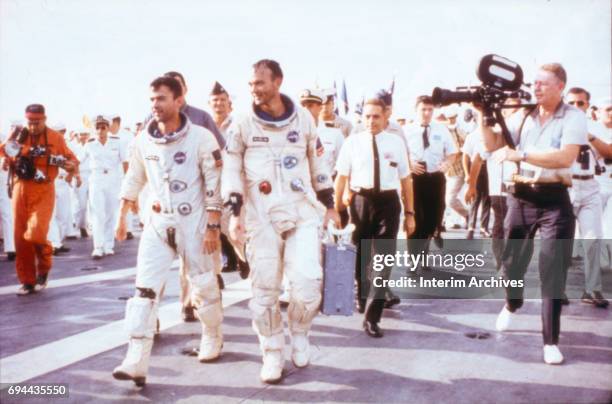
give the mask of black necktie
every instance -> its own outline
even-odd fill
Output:
[[[428,125],[421,125],[424,126],[424,130],[422,134],[423,142],[423,148],[424,150],[428,148],[430,145],[427,132],[428,128]]]
[[[380,191],[380,177],[379,156],[376,141],[376,135],[372,135],[373,154],[374,158],[374,189],[375,193]]]

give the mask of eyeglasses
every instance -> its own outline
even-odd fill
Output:
[[[573,105],[575,105],[579,107],[583,107],[586,104],[585,101],[580,100],[578,101],[569,101],[568,104]]]

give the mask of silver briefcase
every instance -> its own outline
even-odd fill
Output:
[[[354,224],[349,224],[344,230],[336,230],[330,223],[329,232],[329,236],[324,241],[322,245],[323,287],[323,293],[321,309],[322,313],[328,315],[335,315],[352,316],[354,305],[354,295],[355,291],[354,280],[355,264],[357,257],[356,247],[350,241],[350,237],[354,229]],[[337,241],[333,240],[337,237]]]

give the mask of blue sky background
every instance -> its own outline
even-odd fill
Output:
[[[148,113],[148,82],[167,70],[179,70],[186,76],[190,90],[187,100],[195,106],[206,107],[207,96],[214,81],[219,80],[233,96],[236,109],[243,112],[251,102],[247,85],[251,64],[263,57],[278,59],[285,73],[284,92],[295,97],[301,89],[316,84],[324,88],[346,79],[351,107],[363,95],[388,86],[395,73],[396,79],[395,114],[411,113],[414,98],[421,93],[431,93],[432,87],[476,84],[475,67],[480,57],[487,53],[496,53],[522,64],[527,81],[532,79],[537,64],[554,61],[560,62],[567,68],[570,86],[579,85],[591,91],[595,99],[610,96],[611,74],[610,0],[525,0],[331,1],[229,0],[225,1],[111,0],[0,0],[0,126],[5,129],[9,120],[22,117],[25,104],[42,101],[47,107],[50,122],[63,121],[71,126],[78,125],[83,114],[120,112],[129,125]]]

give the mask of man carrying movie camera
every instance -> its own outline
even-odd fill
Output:
[[[319,232],[321,203],[327,208],[323,222],[324,227],[332,219],[338,227],[341,219],[333,209],[333,191],[330,170],[323,157],[323,147],[317,135],[315,124],[311,114],[279,91],[283,80],[283,73],[277,61],[264,59],[253,65],[253,72],[249,84],[254,103],[248,115],[234,124],[229,130],[222,184],[222,194],[232,210],[229,228],[231,238],[243,239],[245,229],[249,239],[247,254],[251,270],[253,297],[249,304],[253,317],[253,327],[259,338],[263,361],[260,377],[264,383],[275,383],[281,379],[284,362],[284,338],[279,299],[283,275],[289,278],[291,294],[287,313],[292,345],[291,359],[296,367],[306,367],[310,359],[308,334],[312,321],[318,312],[321,299],[322,271],[320,263],[320,243]],[[245,204],[246,216],[243,223],[239,214]]]
[[[47,237],[55,203],[55,191],[54,182],[60,167],[70,173],[78,173],[78,161],[66,144],[62,135],[46,126],[46,117],[44,105],[32,104],[25,109],[26,127],[16,127],[4,144],[0,145],[0,156],[7,157],[12,168],[12,206],[14,217],[14,227],[16,258],[16,270],[21,286],[17,291],[17,295],[29,295],[46,287],[48,275],[52,265],[52,247]]]
[[[516,148],[512,149],[506,143],[503,136],[484,124],[482,115],[479,119],[479,125],[487,151],[494,152],[493,159],[498,162],[509,161],[518,163],[518,170],[508,182],[508,210],[505,222],[506,238],[503,267],[504,279],[517,280],[523,279],[533,253],[535,232],[539,229],[541,237],[541,249],[539,255],[539,271],[541,280],[544,363],[559,364],[563,362],[563,356],[558,347],[560,328],[560,318],[567,271],[571,255],[571,246],[575,223],[568,191],[572,181],[570,167],[577,157],[581,145],[587,144],[587,124],[585,115],[580,110],[563,102],[562,96],[567,80],[566,70],[558,62],[539,66],[534,82],[534,90],[537,106],[526,114],[517,114],[507,124]],[[507,288],[505,305],[497,318],[496,328],[500,331],[509,330],[517,310],[523,305],[523,288]]]
[[[133,380],[138,387],[145,384],[156,325],[160,291],[176,257],[181,257],[192,289],[190,297],[202,326],[202,335],[198,357],[201,362],[213,361],[220,356],[223,340],[221,325],[223,317],[220,292],[214,269],[214,254],[219,248],[221,205],[220,188],[221,152],[214,136],[209,130],[194,124],[179,110],[184,101],[180,83],[172,77],[162,76],[151,82],[151,101],[153,116],[142,135],[136,138],[127,173],[122,183],[120,215],[116,231],[117,239],[124,240],[127,232],[126,216],[144,186],[149,185],[149,205],[141,208],[151,211],[140,239],[137,259],[136,294],[127,301],[125,321],[130,340],[125,360],[112,372],[115,379]]]

